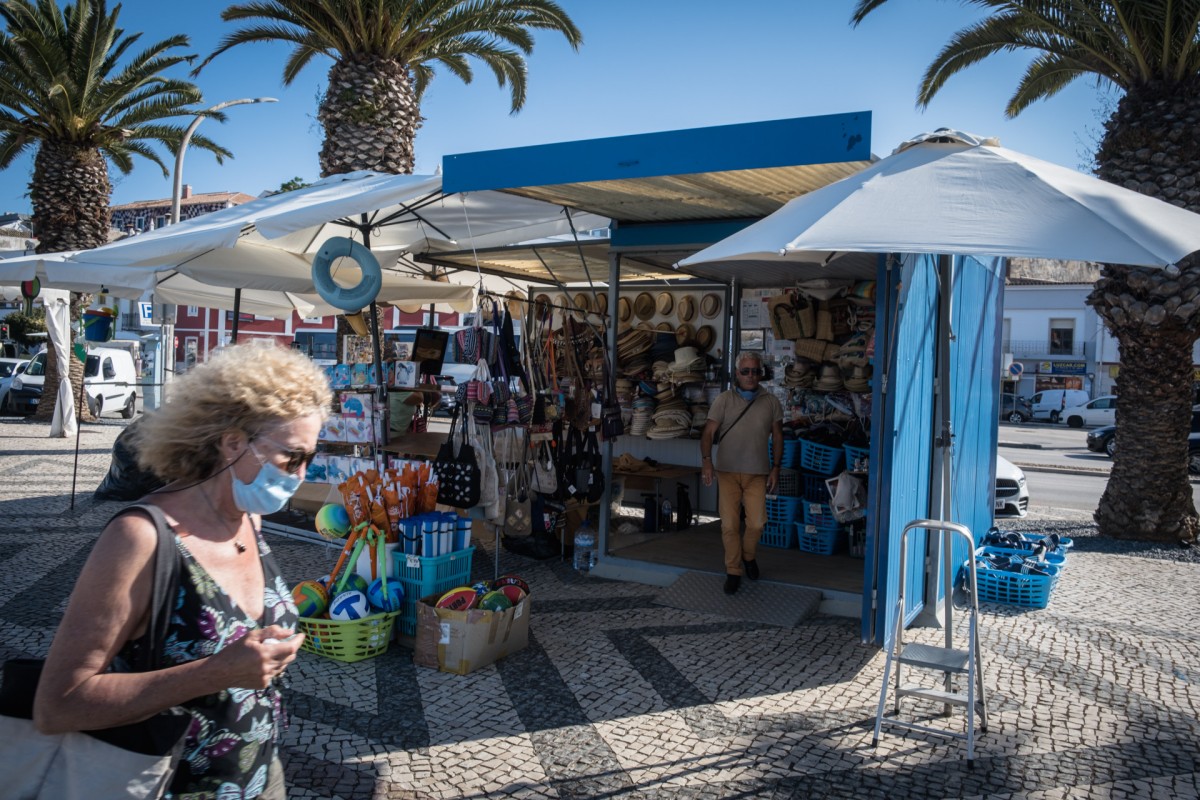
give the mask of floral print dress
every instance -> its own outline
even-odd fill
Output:
[[[192,717],[183,755],[167,796],[176,800],[255,798],[264,791],[282,715],[279,690],[273,685],[264,690],[230,689],[195,699],[181,705]],[[164,660],[169,665],[182,664],[213,655],[254,629],[278,625],[294,629],[299,618],[289,590],[259,530],[255,531],[264,577],[264,611],[262,620],[251,620],[175,536],[181,562],[179,590],[164,645]]]

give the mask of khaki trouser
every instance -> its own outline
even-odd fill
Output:
[[[752,561],[756,559],[757,546],[766,522],[766,475],[717,471],[718,504],[721,521],[726,573],[730,575],[743,575],[743,561]],[[745,507],[745,531],[741,532],[740,507]]]

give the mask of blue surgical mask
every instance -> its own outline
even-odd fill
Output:
[[[233,499],[238,508],[248,513],[263,515],[275,513],[283,508],[301,485],[303,479],[297,475],[287,473],[271,463],[264,461],[251,443],[249,448],[260,462],[260,469],[254,480],[248,484],[240,481],[231,468],[231,472]]]
[[[746,390],[738,388],[739,393],[747,402],[752,401],[757,394],[757,390]]]

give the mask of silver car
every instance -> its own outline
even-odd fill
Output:
[[[27,359],[9,358],[0,358],[0,413],[5,414],[10,413],[9,402],[9,388],[14,378],[23,372],[29,362]]]

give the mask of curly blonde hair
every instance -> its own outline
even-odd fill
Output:
[[[140,466],[166,480],[200,480],[210,476],[219,464],[218,444],[223,434],[231,430],[243,430],[250,438],[270,426],[313,414],[327,416],[333,398],[325,373],[306,356],[295,350],[253,345],[228,346],[172,383],[170,402],[145,416],[132,433],[132,444]]]

